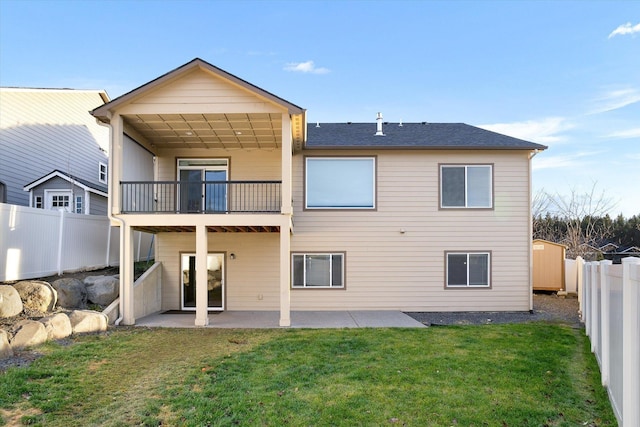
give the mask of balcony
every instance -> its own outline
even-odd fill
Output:
[[[176,214],[228,214],[232,213],[253,214],[273,213],[278,215],[281,211],[281,191],[282,181],[191,181],[133,181],[121,182],[121,213],[126,214],[149,214],[153,213]]]

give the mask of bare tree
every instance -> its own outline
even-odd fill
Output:
[[[531,210],[532,212],[532,220],[533,238],[551,241],[555,241],[557,236],[556,237],[554,226],[554,221],[550,218],[549,209],[551,205],[551,197],[543,190],[539,190],[534,196],[532,200]]]
[[[553,195],[546,194],[549,198],[549,211],[566,222],[566,234],[563,241],[568,247],[567,255],[573,258],[580,256],[586,259],[593,259],[598,256],[597,247],[599,242],[611,233],[611,226],[600,220],[617,205],[611,198],[607,197],[604,190],[598,191],[595,181],[590,190],[584,193],[580,193],[574,188],[566,197],[557,193]]]

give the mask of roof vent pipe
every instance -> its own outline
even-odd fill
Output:
[[[376,122],[377,120],[377,130],[374,136],[385,136],[382,129],[383,123],[383,117],[381,112],[378,112]]]

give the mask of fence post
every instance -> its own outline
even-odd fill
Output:
[[[600,322],[598,306],[599,302],[598,295],[599,280],[598,267],[599,267],[598,262],[591,262],[591,272],[590,272],[592,281],[591,284],[591,308],[590,306],[591,314],[591,351],[596,354],[599,363],[601,363],[599,356],[599,339],[600,341],[599,326]]]
[[[610,370],[610,286],[611,284],[608,275],[610,267],[612,264],[612,260],[604,260],[600,262],[600,276],[599,276],[601,291],[600,304],[601,312],[600,310],[601,358],[601,381],[603,386],[609,386]]]
[[[65,209],[60,209],[59,231],[58,242],[57,265],[57,269],[58,275],[62,275],[63,271],[62,262],[63,244],[64,238],[64,231],[65,213]]]
[[[583,298],[583,278],[584,260],[580,255],[576,259],[576,289],[580,311],[581,322],[585,321],[584,315]]]
[[[108,218],[107,220],[107,228],[106,226],[107,234],[107,240],[106,251],[105,262],[105,266],[109,266],[110,264],[110,258],[111,238],[111,226],[110,222],[111,222]]]
[[[640,295],[640,283],[631,281],[631,267],[640,268],[640,258],[629,257],[622,260],[623,272],[623,378],[622,427],[640,426],[640,383],[640,356],[639,352],[640,342],[640,309],[639,305]]]
[[[582,304],[583,316],[585,323],[585,332],[587,336],[591,337],[591,313],[590,306],[591,296],[591,284],[590,263],[587,261],[583,267],[583,272],[584,284],[583,288],[584,296]]]

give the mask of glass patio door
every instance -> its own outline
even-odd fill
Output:
[[[179,212],[190,213],[223,213],[227,211],[227,191],[228,159],[178,159],[179,196]]]
[[[208,254],[207,259],[207,298],[209,311],[220,311],[224,310],[225,289],[224,282],[224,254]],[[195,254],[183,254],[181,257],[182,276],[181,281],[181,310],[195,310],[196,306],[196,281]]]

